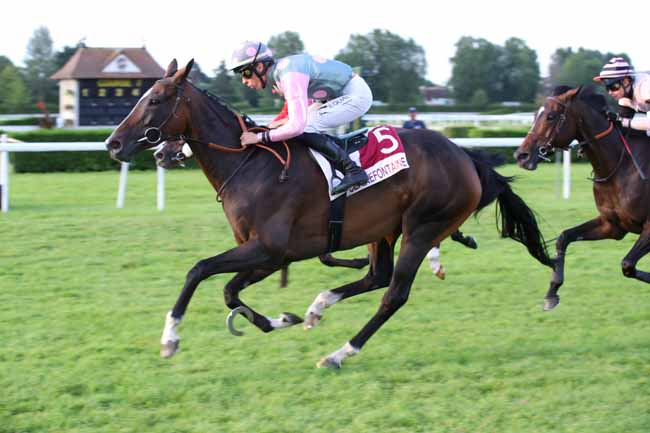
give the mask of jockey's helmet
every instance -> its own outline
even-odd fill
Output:
[[[231,62],[229,69],[237,73],[259,62],[265,63],[267,66],[275,61],[271,50],[264,43],[257,41],[245,41],[233,52]]]
[[[593,80],[599,82],[603,82],[606,86],[622,80],[623,78],[628,77],[633,81],[633,77],[635,72],[634,67],[629,64],[623,57],[613,57],[604,65],[598,76],[594,77]]]

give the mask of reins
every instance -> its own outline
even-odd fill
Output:
[[[252,148],[253,149],[239,164],[222,184],[217,193],[217,201],[222,202],[221,196],[224,189],[252,156],[257,148],[260,148],[271,153],[282,165],[283,167],[278,179],[279,183],[284,183],[288,178],[288,172],[291,162],[291,153],[289,145],[286,141],[282,142],[286,151],[286,158],[284,158],[274,149],[267,145],[261,143],[257,143],[250,145],[243,145],[237,148],[229,147],[210,142],[206,142],[192,138],[181,136],[182,139],[202,145],[218,151],[229,153],[240,153]],[[201,91],[210,98],[215,99],[224,106],[235,116],[242,131],[242,132],[252,132],[254,133],[268,131],[269,127],[257,126],[248,127],[243,115],[224,101],[215,95],[213,95],[206,90]]]
[[[592,177],[588,179],[596,183],[603,183],[609,181],[621,166],[625,152],[629,154],[632,161],[642,180],[646,180],[647,179],[642,170],[638,162],[634,156],[625,137],[621,132],[619,128],[615,128],[623,144],[617,164],[609,175],[599,178]],[[610,126],[604,131],[595,135],[593,139],[595,141],[605,137],[606,136],[611,133],[614,128],[614,122],[610,122]],[[577,144],[581,147],[586,144],[590,144],[590,140],[588,139]]]

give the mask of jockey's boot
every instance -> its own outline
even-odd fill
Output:
[[[362,185],[368,182],[368,177],[364,170],[353,162],[344,150],[339,146],[329,137],[325,135],[317,133],[303,133],[300,137],[307,146],[319,152],[333,164],[334,168],[343,173],[343,178],[339,184],[333,187],[331,195],[335,195],[347,191],[349,188]]]

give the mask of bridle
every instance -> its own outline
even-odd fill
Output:
[[[566,121],[569,104],[559,100],[557,97],[551,96],[546,99],[556,103],[563,108],[562,112],[559,114],[559,118],[554,127],[545,134],[546,141],[538,148],[539,157],[548,161],[548,156],[558,148],[563,150],[567,150],[571,147],[570,143],[562,147],[551,145],[551,142],[556,136]],[[629,155],[642,180],[647,180],[639,164],[633,154],[625,138],[618,128],[616,128],[623,145],[617,162],[613,170],[607,176],[599,178],[593,177],[589,179],[597,183],[604,183],[611,179],[621,166],[626,150]],[[577,127],[584,139],[576,145],[580,152],[587,146],[609,135],[615,128],[614,122],[610,120],[608,128],[601,132],[596,134],[590,139],[583,126],[582,121],[578,121]]]
[[[555,138],[566,121],[567,118],[566,113],[569,105],[560,100],[556,97],[552,96],[547,98],[547,101],[553,101],[562,107],[563,111],[559,114],[559,118],[556,122],[553,128],[549,129],[544,136],[545,141],[539,146],[538,151],[539,157],[549,162],[548,156],[555,152],[556,146],[551,145],[551,141]],[[559,147],[563,150],[567,150],[570,146],[568,143],[565,147]]]
[[[164,141],[176,140],[181,139],[185,139],[181,133],[175,136],[163,136],[162,129],[171,118],[176,117],[176,112],[182,100],[184,92],[184,86],[175,84],[176,90],[176,99],[173,108],[164,120],[157,126],[146,128],[142,137],[136,141],[139,143],[147,143],[151,145],[157,145]],[[190,98],[188,97],[186,102],[190,103]]]

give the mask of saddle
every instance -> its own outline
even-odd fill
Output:
[[[335,142],[349,154],[355,152],[368,143],[368,138],[366,134],[370,128],[362,128],[339,136],[330,136]]]

